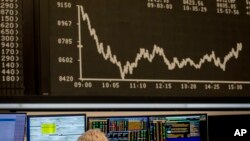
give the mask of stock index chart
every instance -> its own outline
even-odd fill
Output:
[[[49,33],[51,89],[51,95],[67,95],[142,96],[179,97],[179,96],[204,97],[244,97],[248,96],[250,80],[250,68],[249,63],[250,42],[249,38],[250,28],[250,0],[135,0],[49,0]]]

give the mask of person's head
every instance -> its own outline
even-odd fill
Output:
[[[108,141],[108,139],[103,132],[102,132],[98,129],[91,129],[89,130],[82,135],[78,138],[78,141]]]

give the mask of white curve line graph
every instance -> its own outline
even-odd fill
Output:
[[[163,60],[168,69],[169,70],[173,70],[177,68],[181,69],[182,68],[189,65],[195,68],[196,69],[200,69],[204,63],[208,62],[212,62],[217,67],[224,71],[226,71],[226,66],[229,61],[233,58],[237,59],[239,57],[239,53],[242,51],[243,47],[242,43],[237,43],[236,49],[232,48],[230,52],[222,59],[219,57],[217,57],[215,52],[213,51],[209,54],[205,54],[200,60],[197,64],[191,58],[187,58],[179,60],[177,57],[173,57],[173,61],[172,62],[166,57],[164,49],[159,46],[155,45],[154,44],[153,49],[151,53],[148,49],[142,48],[140,48],[139,53],[137,53],[135,58],[133,62],[128,61],[124,64],[123,64],[119,61],[117,56],[113,54],[110,45],[107,45],[105,51],[104,43],[100,42],[100,41],[95,29],[92,27],[90,18],[89,18],[88,14],[84,11],[84,7],[81,5],[77,5],[78,11],[78,36],[79,38],[77,47],[79,48],[79,58],[80,76],[79,80],[83,79],[82,72],[82,54],[81,50],[83,47],[82,43],[81,28],[81,21],[83,20],[87,24],[90,35],[94,40],[99,54],[102,55],[105,60],[109,61],[115,65],[119,68],[120,74],[122,79],[126,79],[125,78],[127,74],[133,75],[133,70],[137,68],[139,63],[142,59],[147,59],[151,64],[156,56],[156,55],[161,56]]]

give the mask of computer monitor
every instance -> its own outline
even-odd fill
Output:
[[[88,120],[88,129],[95,129],[97,128],[104,132],[110,141],[147,141],[148,139],[148,117],[89,117]]]
[[[25,132],[26,118],[26,114],[23,113],[7,114],[0,113],[0,141],[22,141],[24,140]]]
[[[77,141],[77,140],[81,134],[85,132],[86,128],[85,123],[86,125],[86,115],[82,114],[78,114],[76,115],[52,115],[32,116],[28,116],[27,129],[28,129],[27,140],[30,141]]]
[[[149,135],[150,141],[208,141],[207,128],[207,116],[206,114],[202,114],[200,115],[171,115],[157,116],[153,116],[149,117],[149,121],[150,133]]]

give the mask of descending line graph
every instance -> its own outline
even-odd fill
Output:
[[[97,51],[105,60],[110,62],[118,67],[121,79],[126,80],[126,75],[132,75],[134,71],[138,66],[140,61],[145,60],[152,64],[156,56],[160,56],[168,70],[182,69],[187,66],[191,66],[195,69],[201,69],[205,63],[211,63],[222,71],[226,71],[228,62],[233,59],[238,59],[240,53],[243,49],[243,43],[239,42],[233,47],[231,49],[224,57],[218,57],[213,49],[211,52],[204,55],[200,58],[198,62],[195,62],[192,58],[178,59],[176,56],[170,59],[165,55],[166,50],[159,46],[155,44],[153,46],[152,51],[144,48],[140,48],[138,53],[136,54],[135,59],[131,62],[127,61],[124,65],[118,58],[118,56],[112,53],[111,45],[105,45],[100,40],[96,31],[94,27],[92,27],[91,20],[87,12],[84,11],[83,5],[77,5],[78,17],[78,43],[77,47],[79,51],[79,80],[85,80],[83,73],[83,63],[82,50],[85,47],[82,42],[82,21],[84,22],[88,29],[90,35],[95,42],[96,47]]]

